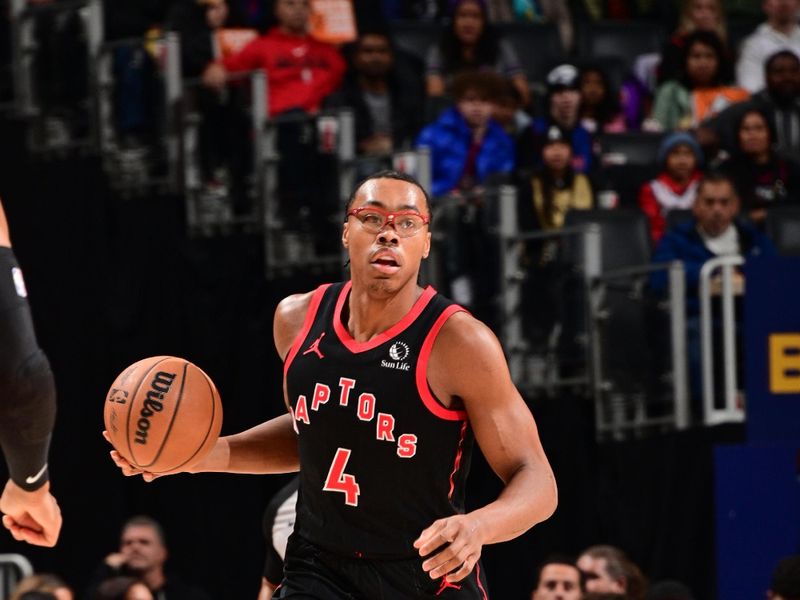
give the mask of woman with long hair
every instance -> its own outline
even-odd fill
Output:
[[[662,130],[685,129],[693,129],[704,119],[712,116],[731,104],[747,99],[750,95],[745,89],[728,85],[732,78],[732,63],[727,59],[722,41],[714,32],[698,30],[686,36],[686,52],[682,66],[682,75],[680,79],[665,82],[657,88],[652,114],[656,127]]]
[[[579,84],[581,96],[580,112],[581,124],[592,133],[617,133],[626,131],[625,117],[621,111],[619,94],[612,86],[604,69],[597,64],[587,64],[581,67]]]
[[[768,209],[776,205],[800,202],[800,163],[780,155],[774,150],[775,132],[765,112],[757,108],[752,108],[743,113],[736,126],[736,151],[731,158],[720,166],[721,170],[729,175],[734,182],[741,201],[742,211],[757,225],[763,224]]]
[[[450,0],[451,21],[449,26],[444,30],[440,40],[429,51],[426,60],[426,92],[429,97],[440,97],[445,95],[453,76],[460,71],[473,70],[491,70],[509,79],[522,96],[524,106],[529,103],[530,95],[527,78],[513,49],[508,43],[499,38],[496,31],[488,21],[487,9],[484,0]]]
[[[660,63],[658,69],[658,83],[680,78],[685,53],[687,36],[695,31],[707,31],[715,33],[723,43],[727,60],[733,61],[727,46],[727,31],[724,7],[721,0],[684,0],[682,4],[677,28],[670,38],[662,51]]]

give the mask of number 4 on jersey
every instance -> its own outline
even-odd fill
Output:
[[[323,490],[326,491],[345,493],[345,503],[350,506],[357,506],[360,492],[360,488],[353,475],[345,474],[344,470],[351,454],[351,450],[342,448],[338,448],[330,467]]]

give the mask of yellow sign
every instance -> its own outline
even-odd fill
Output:
[[[800,393],[800,333],[782,333],[769,335],[769,356],[770,392],[776,394]]]

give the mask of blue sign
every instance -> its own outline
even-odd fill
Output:
[[[750,442],[800,441],[800,258],[769,258],[749,260],[745,268],[746,293],[745,298],[745,378],[747,426],[747,437]]]

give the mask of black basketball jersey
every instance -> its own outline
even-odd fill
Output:
[[[432,287],[426,288],[404,319],[366,343],[354,341],[342,321],[342,310],[350,294],[350,282],[324,285],[315,292],[302,330],[287,356],[284,369],[288,399],[298,437],[301,471],[295,531],[316,545],[342,554],[372,558],[402,558],[417,555],[412,543],[434,520],[464,512],[464,485],[469,466],[473,437],[465,411],[445,408],[433,395],[425,374],[434,339],[449,316],[463,309],[437,293]]]

